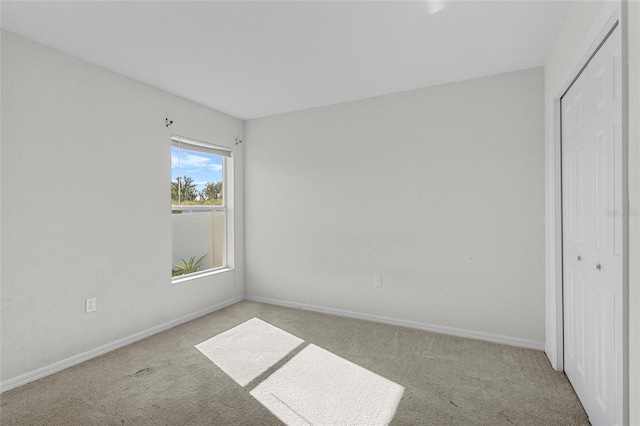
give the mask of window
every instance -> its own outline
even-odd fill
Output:
[[[171,197],[172,249],[172,280],[179,280],[200,275],[228,267],[227,248],[227,170],[231,160],[231,149],[173,135],[171,139]]]

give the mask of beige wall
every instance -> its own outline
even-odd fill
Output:
[[[246,270],[248,295],[502,336],[522,339],[541,346],[544,339],[544,199],[543,71],[538,68],[271,117],[246,121]],[[374,274],[382,275],[382,288],[373,287]]]
[[[554,364],[558,351],[556,346],[557,336],[554,325],[559,319],[554,318],[556,305],[555,261],[553,223],[553,147],[552,108],[555,92],[588,39],[595,35],[591,30],[599,20],[604,10],[610,10],[610,2],[600,1],[574,1],[567,17],[550,52],[545,67],[546,151],[545,157],[546,167],[546,298],[546,350]],[[629,104],[629,206],[631,213],[640,207],[640,175],[638,171],[640,164],[640,32],[640,2],[630,1],[624,6],[628,8],[628,13],[623,19],[623,24],[627,24],[623,39],[628,38],[628,48]],[[629,377],[630,397],[630,424],[640,424],[640,261],[640,218],[636,215],[629,215],[629,344],[630,373]]]
[[[243,135],[243,122],[3,31],[2,38],[1,160],[2,214],[1,378],[3,382],[126,337],[244,295],[242,229],[243,146],[235,147],[234,139]],[[235,148],[236,203],[230,214],[236,217],[236,270],[171,286],[170,205],[170,137],[172,133]],[[84,298],[97,297],[97,312],[84,314]],[[169,129],[163,125],[166,115],[175,122]]]

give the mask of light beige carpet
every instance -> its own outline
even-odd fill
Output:
[[[19,388],[6,392],[0,396],[0,425],[278,425],[283,423],[274,412],[282,409],[267,400],[271,394],[291,399],[290,390],[296,387],[314,394],[304,383],[328,383],[334,387],[333,375],[309,369],[321,364],[330,371],[343,368],[347,376],[369,372],[404,389],[391,420],[391,425],[567,425],[588,424],[587,417],[565,375],[552,370],[545,355],[541,352],[392,326],[245,301]],[[254,318],[303,340],[285,355],[276,354],[274,364],[266,363],[239,383],[196,346],[228,331]],[[321,406],[331,398],[315,405],[303,405],[308,421],[324,421],[329,405]],[[364,406],[370,400],[362,396]],[[348,366],[355,366],[351,373]]]
[[[251,394],[280,419],[289,426],[329,425],[376,426],[388,425],[393,418],[404,391],[404,387],[315,345],[310,344],[252,390]]]
[[[294,349],[303,343],[303,340],[296,337],[255,317],[243,323],[194,346],[241,386],[245,386],[262,374],[281,360]]]

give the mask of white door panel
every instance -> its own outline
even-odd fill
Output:
[[[594,425],[622,424],[622,271],[622,170],[620,29],[616,28],[563,97],[562,104],[563,283],[564,287],[565,370]]]
[[[582,75],[573,85],[571,89],[562,100],[563,144],[563,260],[565,315],[565,371],[572,382],[577,393],[581,398],[587,395],[588,383],[587,367],[585,355],[587,342],[585,336],[590,318],[586,315],[584,302],[588,291],[586,287],[590,281],[587,276],[592,272],[584,268],[589,260],[585,244],[591,239],[592,229],[588,226],[590,211],[587,207],[589,195],[584,189],[588,183],[584,180],[591,166],[589,162],[591,146],[585,141],[586,126],[592,115],[589,105],[586,75]]]

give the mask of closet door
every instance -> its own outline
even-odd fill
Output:
[[[593,298],[593,271],[589,264],[593,259],[592,253],[593,229],[589,224],[593,222],[592,200],[593,172],[591,164],[593,156],[593,146],[589,141],[589,124],[592,119],[592,109],[588,107],[592,102],[589,96],[587,70],[584,70],[562,99],[562,140],[563,256],[564,343],[565,371],[584,406],[589,394],[588,354],[593,352],[588,334],[593,327],[593,319],[588,301]]]
[[[620,31],[617,27],[594,56],[562,100],[563,257],[565,349],[565,371],[594,425],[622,424],[622,221],[623,217],[622,194],[621,80]]]

